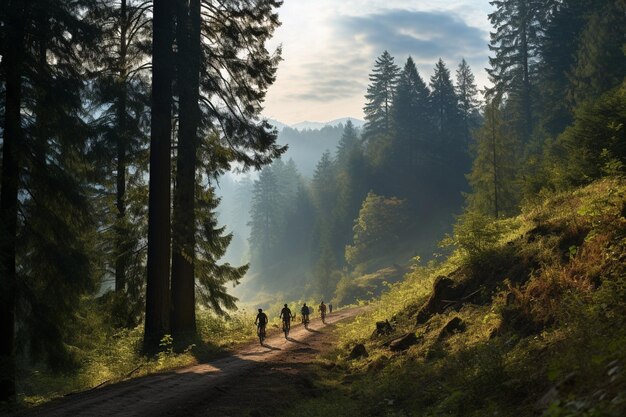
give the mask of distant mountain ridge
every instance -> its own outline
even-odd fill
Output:
[[[285,127],[289,127],[300,131],[307,130],[319,130],[326,126],[336,126],[340,124],[345,125],[349,119],[357,128],[361,128],[365,123],[365,121],[356,118],[350,117],[344,117],[325,122],[305,121],[297,123],[292,125],[288,125],[272,118],[267,121],[272,125],[276,127],[278,131],[282,131]]]

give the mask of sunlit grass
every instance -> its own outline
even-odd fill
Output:
[[[620,416],[626,412],[626,391],[623,384],[624,372],[619,370],[626,362],[626,245],[626,183],[621,179],[606,179],[576,191],[552,194],[539,203],[526,206],[520,216],[499,221],[500,237],[477,263],[488,272],[492,261],[501,268],[501,254],[514,254],[510,262],[528,262],[525,280],[513,284],[505,274],[489,279],[499,279],[489,303],[464,305],[457,311],[451,310],[432,316],[425,325],[416,326],[414,314],[430,295],[434,279],[440,275],[449,276],[460,268],[462,276],[476,271],[471,255],[458,248],[443,262],[415,267],[402,282],[393,285],[365,312],[350,323],[338,326],[339,348],[319,357],[317,386],[325,393],[286,411],[285,415],[325,415],[331,407],[333,415],[430,416],[455,415],[483,417],[489,415],[507,416],[542,415],[547,417]],[[383,343],[409,332],[415,332],[420,342],[401,353],[391,352]],[[558,400],[538,405],[539,398],[569,375],[575,375],[572,385],[561,389]],[[452,317],[462,318],[467,330],[441,339],[438,334]],[[512,328],[504,317],[512,312],[537,326],[530,333]],[[394,333],[386,337],[374,337],[375,322],[390,320],[395,327]],[[370,355],[366,358],[351,360],[348,355],[355,343],[363,343]]]

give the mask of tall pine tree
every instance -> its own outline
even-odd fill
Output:
[[[465,59],[462,59],[456,72],[456,84],[455,88],[458,99],[461,128],[462,133],[466,146],[469,145],[472,130],[477,127],[479,118],[478,111],[479,102],[477,97],[478,93],[474,75],[471,70]]]
[[[364,127],[363,139],[368,142],[368,148],[373,160],[380,162],[389,146],[393,129],[392,116],[392,106],[398,80],[399,69],[394,63],[394,58],[390,55],[388,51],[384,51],[382,55],[376,60],[373,70],[369,77],[370,83],[367,90],[364,110],[366,123]]]
[[[533,128],[534,121],[533,114],[534,101],[533,88],[535,84],[536,74],[535,68],[538,60],[541,35],[548,13],[549,2],[541,0],[497,0],[489,3],[496,8],[488,17],[495,30],[491,35],[489,48],[495,55],[489,58],[490,66],[487,71],[494,86],[493,90],[499,96],[508,95],[510,105],[516,105],[516,113],[515,128],[525,142],[529,141]]]

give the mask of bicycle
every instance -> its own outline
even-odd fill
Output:
[[[290,330],[290,321],[288,318],[287,320],[283,320],[283,324],[282,331],[284,332],[285,338],[289,338],[288,337]]]
[[[266,338],[266,331],[265,326],[257,326],[257,334],[259,338],[259,339],[261,346]]]
[[[302,318],[302,322],[306,330],[307,329],[308,329],[309,320],[309,316],[307,315],[303,315]]]

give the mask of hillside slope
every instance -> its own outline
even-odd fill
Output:
[[[446,261],[426,266],[416,265],[403,281],[395,285],[375,303],[368,313],[339,329],[343,341],[336,351],[320,359],[317,384],[323,394],[286,411],[286,415],[475,416],[626,416],[626,180],[606,179],[573,192],[549,196],[544,201],[528,207],[518,217],[493,223],[483,218],[465,218],[455,229],[455,235],[449,239],[458,248]]]

